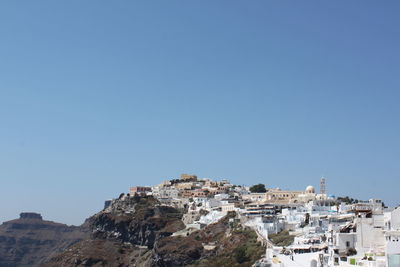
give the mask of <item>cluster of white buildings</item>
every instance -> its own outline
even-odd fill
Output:
[[[292,191],[277,189],[268,189],[264,192],[254,193],[250,192],[249,187],[232,185],[228,180],[215,181],[205,178],[200,180],[194,175],[183,174],[179,179],[173,179],[152,187],[133,187],[129,190],[131,195],[153,195],[163,204],[185,209],[186,213],[182,219],[188,228],[175,234],[185,234],[202,228],[211,223],[216,222],[231,211],[235,211],[238,217],[243,224],[255,229],[259,236],[267,246],[265,258],[261,259],[255,266],[286,267],[362,266],[371,267],[400,267],[400,208],[385,208],[381,200],[377,199],[372,199],[366,202],[344,203],[332,196],[327,196],[325,189],[325,178],[321,184],[321,193],[316,193],[313,186],[307,186],[304,191]],[[286,231],[293,237],[293,243],[284,247],[277,247],[270,242],[268,236]]]

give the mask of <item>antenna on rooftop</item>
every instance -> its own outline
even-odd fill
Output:
[[[320,180],[320,194],[326,194],[326,179],[322,176]]]

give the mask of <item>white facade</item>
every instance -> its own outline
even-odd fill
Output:
[[[179,194],[179,190],[177,188],[173,187],[161,187],[157,186],[152,188],[153,194],[156,198],[178,198]]]
[[[211,209],[219,207],[221,207],[221,201],[218,200],[214,198],[200,197],[194,197],[193,199],[196,204],[202,203],[201,204],[201,208]]]
[[[386,244],[386,245],[387,267],[396,267],[400,266],[400,231],[389,231],[385,234]]]
[[[337,250],[338,248],[340,252],[344,252],[348,249],[351,248],[355,248],[356,244],[357,236],[355,232],[350,232],[352,233],[336,233],[335,239],[335,243]]]
[[[384,251],[385,245],[385,241],[383,228],[378,228],[374,223],[374,218],[367,218],[363,217],[361,218],[356,218],[357,235],[357,239],[356,250],[360,252],[367,252],[371,251],[378,252]]]
[[[235,204],[233,203],[225,203],[227,204],[223,204],[221,207],[222,212],[225,212],[226,213],[230,211],[234,211],[236,208],[235,209]]]
[[[242,194],[242,199],[245,200],[253,202],[260,202],[265,200],[266,196],[266,194],[264,193],[249,193],[251,194],[243,195]]]
[[[390,229],[396,230],[400,230],[400,207],[397,207],[396,209],[391,212],[390,227]]]

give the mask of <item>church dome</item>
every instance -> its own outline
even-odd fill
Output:
[[[313,186],[309,185],[309,187],[308,185],[305,191],[307,193],[315,193],[315,188]]]

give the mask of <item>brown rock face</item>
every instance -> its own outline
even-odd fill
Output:
[[[0,226],[0,267],[33,267],[38,266],[45,261],[51,256],[56,254],[73,244],[83,239],[87,234],[79,227],[73,226],[42,220],[41,214],[33,213],[21,213],[19,219],[5,222]]]
[[[145,248],[141,248],[135,247],[129,244],[125,244],[117,241],[94,239],[88,239],[75,244],[64,252],[54,257],[47,263],[42,266],[49,267],[72,266],[76,267],[99,266],[116,267],[129,266],[144,267],[151,266],[151,251]]]
[[[108,210],[102,211],[88,219],[86,223],[90,225],[93,238],[100,239],[110,239],[118,240],[122,242],[126,242],[134,245],[145,246],[152,249],[156,241],[163,237],[170,236],[175,232],[184,228],[184,224],[181,220],[182,216],[181,212],[172,207],[165,206],[161,206],[157,200],[151,197],[139,197],[128,197],[124,200],[114,201]]]
[[[171,236],[172,233],[183,228],[181,218],[183,213],[171,207],[160,206],[158,201],[152,198],[140,197],[129,197],[125,199],[114,201],[110,207],[88,219],[86,223],[93,229],[91,238],[80,242],[70,247],[62,253],[54,257],[42,266],[49,267],[67,266],[72,267],[100,266],[115,267],[176,267],[180,266],[213,267],[217,266],[224,267],[250,267],[258,259],[265,250],[257,241],[257,237],[253,230],[244,228],[235,218],[237,214],[231,213],[216,223],[212,224],[201,230],[186,236]]]
[[[20,219],[7,222],[0,226],[0,267],[61,267],[101,267],[176,267],[180,266],[203,267],[250,267],[258,259],[265,250],[257,241],[257,237],[253,230],[243,227],[233,211],[218,222],[208,226],[203,229],[184,236],[172,236],[172,234],[184,228],[182,218],[184,211],[161,205],[159,201],[152,197],[127,196],[121,195],[119,199],[114,200],[103,210],[91,217],[80,227],[71,226],[42,220],[41,214],[29,213],[22,213]]]
[[[40,215],[26,213],[22,214],[20,219],[4,223],[0,228],[0,267],[24,267],[31,266],[54,267],[131,267],[176,267],[180,266],[203,267],[251,267],[265,250],[257,241],[257,236],[253,230],[243,227],[235,212],[230,213],[218,222],[184,236],[172,234],[184,228],[182,217],[185,211],[162,205],[158,200],[152,197],[127,196],[121,195],[119,199],[115,199],[103,210],[86,220],[82,227],[69,227],[65,225],[42,220]]]
[[[157,200],[152,197],[127,196],[113,201],[106,209],[89,218],[85,223],[91,230],[91,237],[74,245],[62,253],[54,257],[43,266],[49,267],[64,266],[72,266],[76,267],[91,266],[116,266],[120,267],[129,266],[155,266],[153,258],[154,256],[152,250],[157,242],[162,239],[171,235],[175,232],[184,228],[184,224],[181,220],[182,216],[182,212],[172,207],[162,206]]]

